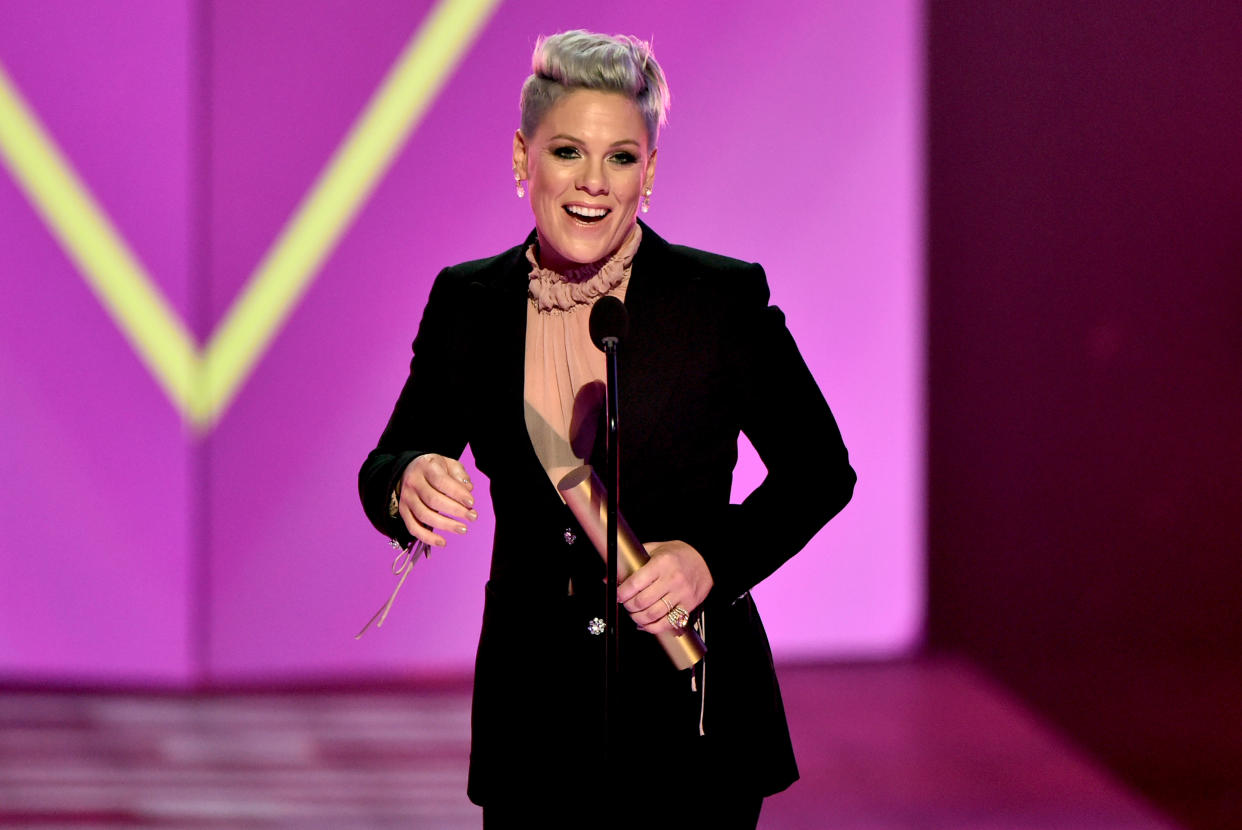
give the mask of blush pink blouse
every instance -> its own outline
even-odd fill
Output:
[[[636,223],[624,242],[602,266],[588,265],[564,275],[539,266],[533,244],[526,252],[531,265],[525,348],[525,419],[531,442],[554,487],[565,474],[587,462],[598,431],[605,397],[605,357],[589,338],[589,319],[594,302],[605,295],[624,300],[634,255],[641,241],[642,231]]]

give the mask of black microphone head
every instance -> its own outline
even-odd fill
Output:
[[[614,338],[618,341],[623,340],[628,331],[628,313],[623,302],[615,297],[611,296],[605,296],[596,301],[592,309],[589,322],[590,337],[598,349],[604,350],[604,340],[608,338]]]

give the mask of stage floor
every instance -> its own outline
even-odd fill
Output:
[[[363,689],[344,691],[182,695],[19,691],[0,692],[0,826],[50,828],[130,827],[197,830],[311,828],[338,830],[405,828],[479,829],[481,812],[465,800],[469,721],[469,687],[456,684],[430,689]],[[803,778],[788,791],[766,801],[759,827],[777,830],[1168,830],[1175,828],[985,678],[963,663],[941,659],[887,663],[780,667],[780,675]]]

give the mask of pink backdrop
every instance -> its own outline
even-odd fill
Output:
[[[404,377],[409,348],[433,274],[445,264],[494,253],[519,241],[532,225],[528,205],[512,196],[509,147],[517,119],[516,97],[536,34],[577,27],[652,37],[674,92],[650,223],[666,239],[762,262],[791,327],[838,417],[860,479],[854,503],[757,593],[778,657],[887,655],[907,650],[919,639],[923,608],[920,18],[915,1],[764,3],[641,3],[565,16],[561,5],[539,0],[499,4],[215,427],[198,435],[162,393],[10,175],[0,175],[0,407],[4,497],[0,505],[0,677],[161,682],[365,676],[467,670],[473,654],[491,531],[488,505],[472,534],[418,567],[384,629],[351,639],[390,591],[389,548],[361,516],[354,485],[357,466],[378,435]],[[0,0],[0,64],[201,344],[207,340],[432,4],[408,1],[267,3],[140,0],[110,4]],[[763,473],[744,454],[737,487],[753,485]]]

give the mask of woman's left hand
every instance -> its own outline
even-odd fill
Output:
[[[679,606],[689,613],[694,611],[706,598],[714,583],[709,568],[700,554],[685,542],[676,540],[644,544],[651,559],[618,586],[618,602],[622,604],[640,628],[652,634],[675,630],[667,618],[671,610]]]

